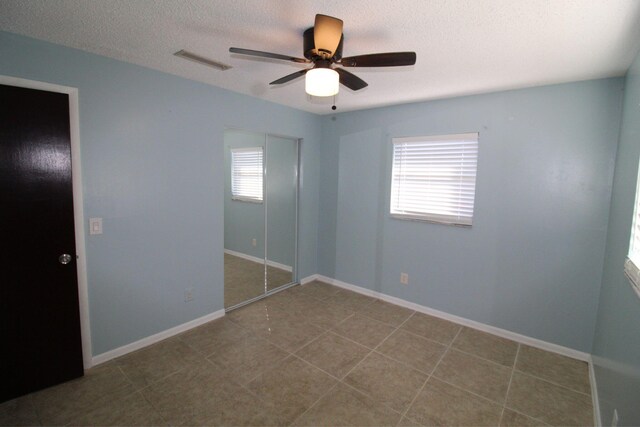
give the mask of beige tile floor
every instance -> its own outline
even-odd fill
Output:
[[[0,404],[1,425],[356,425],[398,425],[402,426],[437,425],[495,426],[592,425],[593,417],[587,364],[481,332],[318,282],[297,286],[237,310],[218,320],[87,371],[86,377]]]
[[[293,280],[291,272],[270,266],[267,266],[267,275],[266,292],[265,289],[265,282],[264,265],[260,263],[255,262],[229,254],[224,254],[225,291],[224,290],[225,304],[225,308],[232,307],[240,303],[251,299],[261,295],[280,286],[291,283]]]

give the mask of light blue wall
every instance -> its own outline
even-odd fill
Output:
[[[89,217],[104,217],[104,235],[88,236],[86,241],[91,325],[94,356],[223,308],[223,216],[224,166],[223,133],[226,127],[302,137],[300,240],[300,277],[316,273],[319,154],[322,121],[317,116],[160,72],[13,34],[0,32],[0,74],[79,88],[80,128],[84,190],[85,226]],[[195,300],[185,304],[183,294],[185,287],[194,287]]]
[[[640,426],[640,299],[632,289],[623,272],[623,264],[628,252],[640,152],[640,56],[638,56],[626,76],[622,122],[613,187],[604,270],[593,349],[593,357],[603,425],[610,425],[614,408],[618,411],[619,425]]]
[[[607,79],[435,101],[338,114],[324,119],[321,161],[323,166],[320,191],[319,256],[320,274],[480,322],[582,351],[591,350],[602,271],[614,160],[618,136],[623,79]],[[480,132],[478,173],[473,228],[464,228],[393,219],[388,215],[391,163],[391,138],[471,132]],[[400,271],[409,273],[410,285],[399,284]]]
[[[296,218],[296,193],[295,188],[297,155],[296,140],[268,135],[267,140],[267,183],[266,187],[267,201],[267,259],[290,267],[294,267],[295,248],[296,240],[295,236]]]

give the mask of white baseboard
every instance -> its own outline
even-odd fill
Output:
[[[316,275],[315,280],[321,281],[362,294],[369,296],[436,317],[444,319],[465,326],[515,341],[520,343],[580,360],[590,362],[591,360],[590,354],[566,347],[541,340],[500,328],[451,314],[394,297],[358,286],[320,275]]]
[[[228,249],[224,249],[224,253],[235,256],[261,264],[264,262],[264,259],[256,257],[246,254]],[[285,271],[292,272],[292,266],[290,266],[270,260],[267,260],[266,262],[268,266],[274,267]]]
[[[324,276],[321,276],[317,274],[313,274],[313,275],[308,276],[300,280],[300,284],[303,285],[304,285],[311,282],[316,280],[320,280],[319,278]]]
[[[593,357],[591,357],[589,361],[589,376],[591,388],[592,403],[594,412],[594,427],[602,427],[601,415],[598,395],[598,391],[595,374]]]
[[[143,348],[158,342],[194,328],[208,322],[221,318],[225,315],[225,310],[223,309],[182,324],[134,342],[92,357],[91,362],[91,366],[95,366],[113,359]]]

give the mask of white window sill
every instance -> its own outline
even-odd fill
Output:
[[[237,196],[232,196],[232,200],[235,201],[245,202],[250,203],[258,204],[262,204],[263,202],[262,200],[258,200],[254,199],[241,197]]]
[[[416,221],[437,224],[447,225],[454,226],[463,227],[467,228],[473,225],[470,223],[464,223],[456,222],[456,220],[448,217],[423,216],[419,215],[406,214],[391,212],[389,217],[396,219],[403,220]]]
[[[640,296],[640,269],[636,266],[634,262],[627,258],[624,264],[624,271],[632,287],[636,293],[639,298]]]

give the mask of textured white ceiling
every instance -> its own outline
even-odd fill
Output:
[[[400,103],[556,83],[623,75],[640,46],[640,0],[265,0],[0,0],[0,30],[17,33],[149,67],[315,113],[330,114],[331,99],[311,98],[304,93],[304,78],[276,87],[269,87],[269,82],[304,67],[299,64],[273,60],[257,60],[230,54],[227,49],[232,46],[302,57],[302,32],[313,25],[316,12],[338,17],[344,20],[344,56],[382,52],[411,50],[417,52],[417,64],[409,68],[349,69],[369,83],[369,87],[357,92],[341,87],[337,100],[338,112]],[[175,57],[172,53],[184,49],[234,66],[229,71],[219,71]]]

